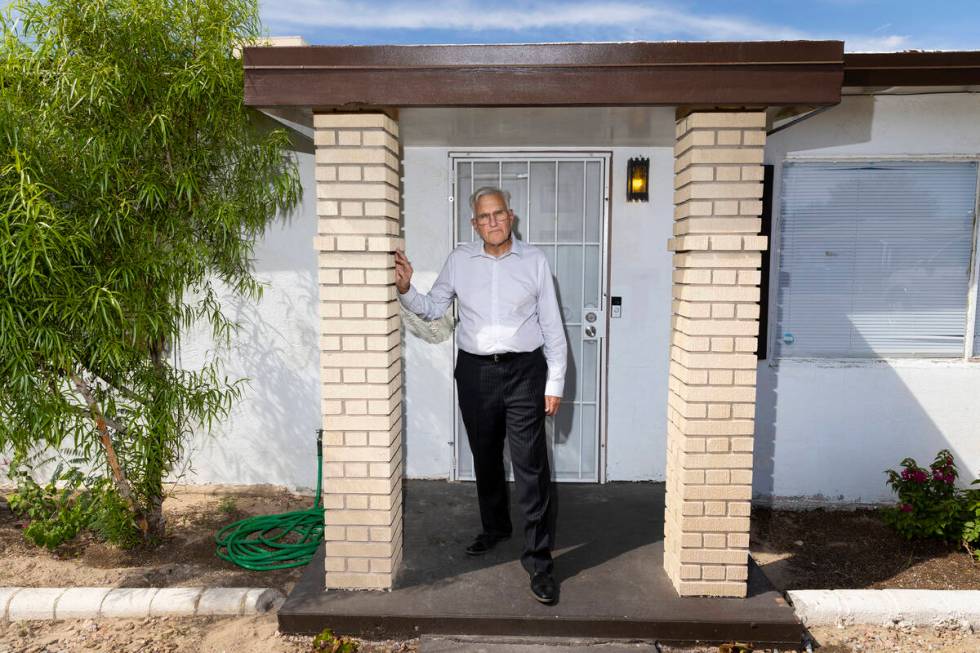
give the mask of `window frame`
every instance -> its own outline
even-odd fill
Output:
[[[899,363],[911,361],[922,362],[980,362],[980,349],[974,350],[974,339],[979,330],[977,320],[978,306],[977,295],[980,284],[980,261],[978,257],[978,244],[980,240],[980,155],[862,155],[844,156],[787,156],[774,164],[774,173],[771,211],[772,219],[768,254],[770,281],[768,291],[766,312],[767,332],[759,335],[766,340],[766,359],[770,367],[777,367],[780,361],[843,364],[851,366],[878,365],[883,362]],[[783,169],[785,164],[814,163],[833,163],[850,164],[876,162],[892,162],[977,163],[974,190],[973,222],[963,349],[961,356],[887,356],[853,357],[788,356],[777,354],[776,332],[779,283],[770,282],[780,274],[781,233],[782,225]]]

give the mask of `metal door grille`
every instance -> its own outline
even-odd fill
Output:
[[[456,156],[452,158],[455,243],[460,244],[478,237],[471,226],[468,198],[477,187],[488,185],[497,186],[511,192],[511,207],[516,214],[515,233],[519,238],[540,248],[545,252],[556,280],[570,351],[563,400],[557,416],[547,418],[547,431],[553,474],[558,481],[594,482],[599,480],[603,373],[606,249],[608,156],[602,154],[557,156],[551,152],[545,156],[516,155]],[[461,480],[473,480],[472,457],[456,402],[455,464],[454,477]],[[599,315],[597,338],[583,334],[583,315]]]

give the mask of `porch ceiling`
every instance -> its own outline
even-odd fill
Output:
[[[665,106],[710,106],[827,105],[839,102],[844,70],[843,41],[777,41],[773,42],[615,43],[569,43],[470,45],[251,47],[244,50],[246,104],[259,107],[300,106],[323,110],[371,106],[394,107]]]
[[[674,109],[665,107],[503,107],[499,108],[410,108],[399,111],[399,125],[403,145],[407,147],[505,147],[512,148],[535,147],[578,147],[605,148],[621,146],[674,147]]]

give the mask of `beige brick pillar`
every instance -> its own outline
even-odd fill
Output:
[[[314,115],[316,161],[321,339],[321,365],[324,448],[323,490],[326,513],[326,588],[391,588],[402,551],[402,492],[401,355],[399,310],[394,283],[394,248],[399,247],[400,179],[398,124],[384,113],[323,113]]]
[[[669,381],[665,568],[679,595],[746,596],[755,403],[761,255],[767,240],[760,235],[765,119],[764,111],[693,111],[676,121],[674,236],[669,247],[674,253],[672,324]]]

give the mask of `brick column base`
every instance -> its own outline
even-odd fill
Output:
[[[676,125],[675,166],[675,236],[670,242],[674,265],[668,408],[667,503],[665,519],[665,568],[679,595],[746,596],[754,426],[761,253],[766,249],[766,238],[759,236],[766,118],[763,111],[724,112],[696,111],[679,118]]]
[[[391,588],[402,553],[402,446],[401,401],[402,393],[400,321],[394,278],[394,249],[403,246],[399,234],[400,192],[398,125],[382,113],[328,114],[314,115],[316,161],[321,339],[322,408],[325,445],[323,477],[324,488],[326,588]]]

